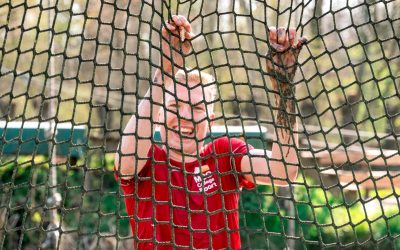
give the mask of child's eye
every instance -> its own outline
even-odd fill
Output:
[[[167,108],[174,110],[178,109],[177,108],[177,104],[171,104],[167,106],[169,107]]]
[[[195,106],[195,111],[198,112],[202,112],[206,110],[201,106]]]

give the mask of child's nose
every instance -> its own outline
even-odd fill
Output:
[[[187,106],[185,105],[186,106],[182,108],[180,113],[180,117],[186,120],[192,120],[192,110],[190,106],[188,104]]]

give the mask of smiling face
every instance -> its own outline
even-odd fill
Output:
[[[197,156],[203,144],[209,130],[210,124],[209,120],[214,118],[212,111],[212,107],[207,107],[204,94],[208,95],[208,89],[201,84],[197,71],[190,73],[187,82],[185,75],[176,77],[177,83],[166,86],[165,103],[165,107],[160,116],[160,122],[165,122],[165,126],[160,126],[162,141],[166,143],[171,151],[181,156],[183,154],[193,156]]]

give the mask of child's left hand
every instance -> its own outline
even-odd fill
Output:
[[[277,124],[283,126],[282,135],[282,137],[291,138],[283,133],[284,130],[286,131],[291,127],[295,126],[296,117],[294,116],[295,110],[294,98],[295,94],[295,88],[292,84],[296,72],[298,56],[303,46],[308,40],[304,37],[300,37],[296,43],[296,32],[295,28],[289,28],[288,32],[284,27],[277,28],[271,27],[269,35],[270,49],[267,55],[267,70],[270,75],[273,90],[275,91],[275,103],[277,108],[279,108],[277,112]]]
[[[295,28],[289,28],[288,32],[285,27],[281,27],[277,29],[274,27],[270,27],[269,38],[270,50],[267,56],[267,71],[273,75],[270,77],[281,78],[281,77],[285,79],[275,79],[282,83],[284,82],[287,83],[293,80],[297,67],[297,62],[298,56],[301,50],[303,45],[308,41],[305,37],[300,37],[296,43],[296,32]]]

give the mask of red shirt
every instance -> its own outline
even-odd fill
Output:
[[[171,160],[167,163],[167,153],[155,144],[149,151],[149,159],[140,173],[130,180],[121,180],[120,184],[124,192],[127,212],[130,217],[131,228],[135,239],[134,248],[145,248],[170,249],[174,247],[178,248],[211,248],[215,249],[228,248],[237,249],[241,247],[239,228],[238,206],[239,192],[242,187],[253,188],[254,184],[245,180],[240,174],[241,168],[240,162],[242,158],[252,147],[238,139],[224,137],[215,140],[205,146],[200,153],[200,160],[184,164]]]

